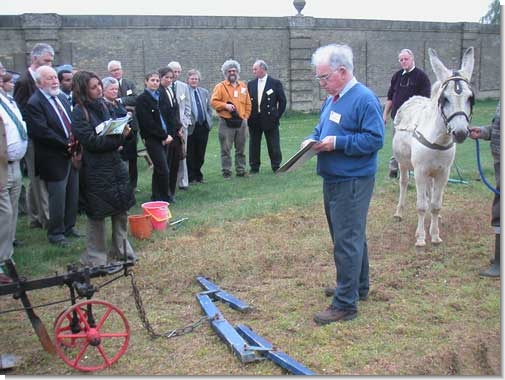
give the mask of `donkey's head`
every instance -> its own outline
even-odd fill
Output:
[[[461,68],[454,71],[447,69],[438,57],[436,53],[432,48],[428,49],[431,65],[438,81],[433,86],[433,93],[436,93],[438,100],[439,110],[447,131],[453,138],[456,143],[460,143],[466,140],[469,133],[468,127],[472,116],[474,101],[474,94],[470,84],[472,74],[474,65],[474,48],[470,47],[464,52]]]

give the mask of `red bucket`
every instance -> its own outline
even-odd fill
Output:
[[[145,239],[150,237],[152,233],[153,228],[150,215],[128,215],[128,220],[130,228],[130,231],[133,236],[138,239]]]
[[[142,208],[145,215],[150,215],[153,229],[157,230],[161,230],[165,229],[168,221],[172,216],[168,207],[170,203],[162,201],[153,201],[151,202],[147,202],[142,204]]]

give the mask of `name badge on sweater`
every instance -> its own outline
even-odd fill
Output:
[[[127,96],[133,95],[131,94],[133,93],[131,89],[128,89],[126,93]]]
[[[266,92],[267,95],[271,95],[274,91],[271,89],[270,89],[267,91]]]
[[[342,115],[333,111],[331,111],[330,114],[329,119],[334,122],[338,124],[340,123],[341,116]]]
[[[241,87],[241,94],[246,94],[247,92],[247,88],[243,87],[242,89]]]
[[[238,97],[238,91],[236,90],[234,90],[234,96],[235,98]]]

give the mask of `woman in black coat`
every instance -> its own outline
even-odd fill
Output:
[[[75,73],[73,80],[73,96],[76,102],[72,115],[72,128],[75,138],[79,141],[83,148],[82,166],[83,194],[86,203],[85,210],[88,220],[86,250],[81,257],[81,264],[93,266],[105,265],[109,263],[108,256],[109,251],[106,246],[106,228],[105,217],[111,217],[112,225],[112,236],[111,261],[124,257],[124,242],[126,242],[126,254],[129,259],[137,259],[127,237],[127,212],[135,203],[134,193],[129,181],[128,168],[120,156],[119,150],[130,132],[128,126],[122,135],[101,135],[99,126],[102,122],[112,118],[102,98],[102,85],[100,79],[96,74],[85,71]]]

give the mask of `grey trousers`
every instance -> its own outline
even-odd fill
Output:
[[[46,228],[49,220],[49,198],[47,189],[44,181],[40,177],[35,175],[35,157],[33,140],[29,139],[27,151],[25,156],[25,160],[27,167],[28,176],[30,181],[27,188],[26,197],[28,219],[29,223],[35,223],[37,222],[41,224],[43,228]]]
[[[127,257],[132,260],[136,259],[136,255],[127,237],[127,213],[124,212],[111,217],[112,238],[111,243],[111,249],[107,250],[106,239],[106,232],[107,228],[105,219],[96,220],[88,218],[86,237],[87,235],[86,250],[81,256],[80,260],[82,264],[90,266],[108,265],[107,264],[123,257],[124,253],[124,242],[126,242],[126,247]]]
[[[188,187],[189,183],[188,172],[187,164],[186,159],[180,160],[178,172],[178,186],[181,187]],[[187,152],[187,150],[188,128],[183,126],[182,130],[183,132],[183,137],[184,141],[183,148],[184,152]]]
[[[79,173],[69,162],[66,177],[59,181],[45,181],[49,197],[49,220],[47,226],[47,234],[50,242],[58,242],[65,238],[65,234],[73,229],[76,223],[78,208],[79,180]]]
[[[18,204],[22,183],[22,177],[19,160],[13,163],[8,165],[8,181],[6,186],[0,190],[0,264],[11,257],[13,252],[13,242],[15,238],[16,229],[18,214]]]
[[[221,150],[221,159],[222,175],[232,175],[232,148],[235,147],[235,166],[236,174],[244,174],[246,171],[246,156],[245,151],[248,134],[247,120],[243,120],[241,128],[229,128],[223,118],[219,118],[219,139]]]

